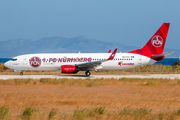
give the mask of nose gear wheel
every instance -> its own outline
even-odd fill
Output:
[[[88,71],[85,72],[86,76],[90,76],[92,74]]]

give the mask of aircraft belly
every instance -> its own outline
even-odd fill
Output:
[[[60,66],[56,66],[55,65],[51,66],[42,66],[35,68],[32,67],[28,70],[60,70]]]
[[[60,70],[60,66],[58,65],[49,66],[45,65],[47,66],[43,65],[42,65],[38,67],[33,67],[29,65],[25,66],[14,67],[11,69],[22,70],[34,70],[38,71],[39,69],[39,71],[44,70]]]

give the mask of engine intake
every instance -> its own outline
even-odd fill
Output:
[[[78,70],[77,66],[73,65],[62,65],[61,68],[61,73],[77,73],[78,71]]]

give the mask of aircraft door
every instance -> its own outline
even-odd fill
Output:
[[[137,57],[139,58],[138,63],[138,64],[142,64],[142,56]]]
[[[27,65],[28,61],[27,63],[27,57],[23,57],[23,65]]]

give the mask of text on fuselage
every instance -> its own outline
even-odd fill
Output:
[[[90,57],[88,58],[82,58],[84,57],[80,58],[70,58],[64,57],[62,58],[48,58],[50,59],[43,58],[42,61],[45,62],[55,62],[53,63],[60,62],[91,62],[92,59]]]

